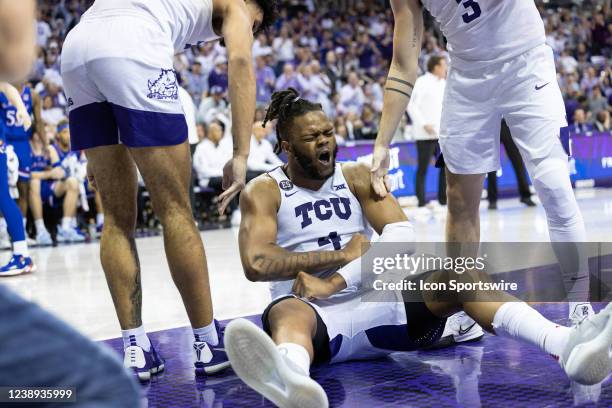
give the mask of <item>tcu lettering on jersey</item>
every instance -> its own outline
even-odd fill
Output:
[[[318,220],[322,221],[329,220],[335,214],[338,219],[343,220],[348,220],[351,215],[351,204],[349,199],[344,197],[335,197],[328,200],[323,199],[312,202],[307,202],[300,205],[295,208],[295,214],[297,218],[301,217],[301,228],[304,229],[313,223],[312,216],[313,214]]]

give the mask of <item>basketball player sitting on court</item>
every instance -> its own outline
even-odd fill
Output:
[[[581,383],[592,384],[603,380],[612,366],[609,350],[612,339],[612,305],[572,329],[554,324],[526,304],[503,292],[485,293],[475,302],[431,301],[430,296],[438,293],[422,292],[422,302],[365,302],[361,300],[361,245],[367,243],[365,219],[380,235],[378,242],[407,242],[407,237],[414,241],[414,231],[394,197],[378,198],[369,183],[369,168],[361,164],[335,162],[336,148],[333,124],[318,105],[300,98],[294,90],[275,93],[266,120],[278,120],[277,129],[281,147],[288,155],[288,164],[253,180],[241,195],[242,221],[239,236],[241,257],[247,278],[254,281],[269,281],[274,299],[262,316],[264,331],[246,320],[231,321],[226,330],[226,349],[234,370],[247,384],[281,407],[327,407],[327,398],[323,389],[308,376],[311,363],[335,362],[376,357],[399,351],[415,350],[434,344],[441,336],[448,316],[462,309],[490,332],[511,337],[539,346],[543,351],[556,357],[571,379]],[[445,272],[433,272],[426,277],[430,281],[440,281]]]
[[[30,202],[37,233],[37,242],[41,245],[53,245],[49,232],[46,230],[43,218],[43,202],[53,207],[62,202],[63,214],[61,224],[58,229],[57,238],[59,242],[85,242],[85,236],[78,230],[76,216],[79,203],[79,180],[72,172],[71,163],[78,162],[78,153],[70,151],[70,133],[67,119],[58,123],[57,132],[57,141],[46,148],[46,154],[33,154],[33,168],[30,189]]]

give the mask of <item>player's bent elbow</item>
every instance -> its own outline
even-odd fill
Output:
[[[261,278],[262,277],[259,271],[255,268],[251,266],[244,266],[244,274],[247,279],[248,280],[252,282],[258,282],[262,281]]]

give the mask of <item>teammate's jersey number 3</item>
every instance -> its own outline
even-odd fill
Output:
[[[462,17],[463,21],[467,24],[471,22],[480,17],[481,13],[481,9],[478,3],[474,0],[456,0],[457,4],[462,4],[467,11]]]

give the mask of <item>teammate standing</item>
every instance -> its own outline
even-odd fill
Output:
[[[533,1],[461,0],[392,0],[391,5],[395,16],[394,53],[386,86],[380,130],[375,145],[371,179],[374,188],[381,197],[386,194],[385,178],[389,163],[389,144],[410,98],[416,75],[423,24],[421,4],[435,17],[448,41],[448,48],[451,60],[443,109],[439,141],[446,166],[448,207],[446,241],[462,243],[464,252],[469,243],[478,243],[480,239],[479,204],[485,175],[499,168],[501,119],[505,119],[524,160],[534,186],[546,212],[550,237],[564,272],[564,281],[570,304],[570,318],[575,324],[593,311],[588,301],[588,262],[579,244],[586,240],[585,226],[573,192],[568,169],[568,156],[559,137],[567,125],[562,95],[557,83],[553,53],[546,44],[544,25]],[[577,253],[579,259],[563,259],[565,254]]]
[[[155,210],[163,226],[164,245],[172,277],[181,295],[194,332],[195,373],[213,373],[228,366],[218,326],[214,320],[205,255],[200,234],[195,225],[189,201],[191,164],[186,121],[178,95],[178,83],[173,67],[173,55],[195,45],[223,37],[227,49],[229,68],[229,94],[232,105],[234,148],[233,158],[224,168],[224,185],[227,189],[220,197],[222,212],[244,185],[251,129],[255,108],[255,80],[252,59],[253,33],[269,26],[274,20],[275,0],[98,0],[83,16],[80,23],[67,35],[62,54],[62,74],[68,99],[72,150],[85,150],[90,178],[100,192],[105,214],[105,223],[101,239],[101,259],[122,330],[125,348],[125,365],[132,368],[141,380],[149,380],[151,373],[162,372],[164,364],[148,339],[141,320],[142,299],[139,262],[134,237],[136,218],[137,168],[143,177]]]
[[[7,131],[4,120],[0,120],[0,210],[4,216],[13,244],[13,254],[8,264],[0,268],[0,276],[12,276],[35,271],[35,266],[29,256],[28,248],[22,214],[19,208],[10,195],[8,180],[7,156],[6,151],[7,146],[6,135]],[[27,131],[32,125],[30,114],[23,102],[21,96],[16,88],[7,83],[0,83],[0,113],[3,118],[12,118],[15,122],[11,124],[13,128],[18,126]]]
[[[28,85],[24,83],[14,84],[15,88],[20,92],[20,96],[27,110],[29,117],[32,118],[33,125],[26,129],[23,125],[22,121],[16,118],[16,108],[8,108],[5,112],[4,118],[6,127],[6,140],[12,146],[19,160],[19,178],[17,183],[19,194],[18,202],[21,212],[24,217],[24,224],[28,208],[29,194],[29,185],[31,177],[32,153],[30,142],[35,131],[46,145],[46,134],[41,116],[41,103],[40,96]]]

